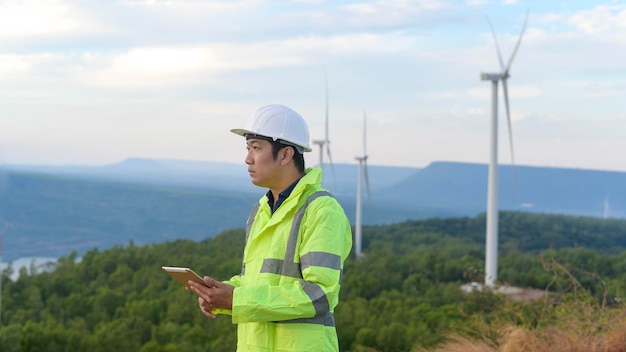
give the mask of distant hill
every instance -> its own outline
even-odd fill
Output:
[[[622,172],[540,167],[500,165],[498,169],[499,179],[499,197],[498,201],[500,209],[587,216],[626,218],[626,173]],[[448,162],[434,162],[427,167],[416,172],[398,183],[380,191],[376,198],[388,201],[394,200],[405,206],[430,207],[441,209],[454,209],[470,214],[485,210],[487,199],[487,188],[488,166],[484,164],[479,164]]]
[[[56,256],[65,255],[74,250],[81,253],[94,248],[103,249],[133,240],[137,245],[181,238],[199,240],[213,236],[227,229],[244,227],[247,216],[252,206],[266,191],[251,184],[244,165],[198,162],[131,159],[121,163],[99,167],[89,166],[38,166],[8,165],[0,176],[0,229],[4,229],[4,259],[9,261],[21,257]],[[375,224],[395,222],[420,217],[414,209],[405,210],[374,205],[364,213],[372,215],[364,222]],[[372,184],[381,188],[415,171],[398,168],[383,168],[373,167],[371,171],[376,179]],[[356,171],[339,165],[334,169],[338,186],[343,187],[350,183],[346,179],[349,171]],[[354,213],[354,202],[348,202],[351,190],[346,190],[347,196],[338,192],[338,198],[350,216]],[[328,183],[336,184],[331,176]]]
[[[137,245],[181,238],[201,239],[212,236],[227,229],[242,227],[246,216],[257,197],[249,193],[203,189],[176,188],[169,186],[144,186],[128,183],[74,179],[64,176],[10,172],[4,175],[4,188],[0,195],[0,228],[4,229],[4,260],[10,260],[19,257],[56,256],[65,255],[75,250],[81,253],[94,248],[107,248],[116,244],[126,244],[132,239]]]
[[[130,159],[119,163],[101,166],[68,166],[6,165],[0,175],[0,227],[4,235],[4,256],[6,260],[27,256],[60,256],[75,250],[81,252],[94,248],[105,248],[132,240],[139,244],[182,238],[197,240],[213,236],[226,229],[243,227],[250,207],[266,191],[251,184],[244,165],[223,163],[170,160]],[[380,225],[420,219],[472,216],[485,212],[487,189],[487,165],[451,162],[435,162],[424,168],[369,166],[371,199],[364,197],[363,219],[365,225]],[[518,166],[500,166],[499,203],[502,210],[598,217],[626,218],[626,173],[588,170]],[[339,164],[324,168],[324,184],[339,200],[352,222],[354,218],[357,168],[356,164]]]
[[[71,176],[75,178],[86,179],[106,180],[147,184],[153,184],[198,187],[259,193],[259,188],[251,184],[246,165],[242,163],[224,163],[204,161],[162,160],[135,158],[131,158],[118,163],[100,166],[82,166],[78,165],[64,166],[24,165],[6,165],[5,168],[10,171],[21,171],[33,173]],[[355,194],[356,188],[357,165],[338,164],[332,166],[324,165],[324,184],[336,194]],[[419,168],[379,166],[374,165],[368,168],[371,189],[376,189],[390,186],[419,170]]]
[[[6,165],[5,168],[10,171],[19,171],[32,173],[65,176],[69,176],[76,179],[101,180],[134,183],[145,185],[172,185],[178,187],[196,187],[213,188],[252,192],[256,189],[250,182],[246,171],[246,167],[243,163],[239,164],[221,163],[202,161],[159,160],[136,158],[131,158],[118,163],[99,166],[70,165],[66,166],[28,165]]]

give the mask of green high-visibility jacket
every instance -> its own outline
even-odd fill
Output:
[[[242,273],[225,282],[235,286],[232,311],[224,312],[232,314],[232,322],[238,325],[238,351],[282,351],[303,352],[339,351],[333,312],[338,303],[343,264],[351,249],[352,239],[350,224],[340,204],[321,187],[322,175],[320,168],[307,170],[290,195],[272,216],[266,195],[262,197],[248,219]]]

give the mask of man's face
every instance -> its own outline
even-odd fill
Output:
[[[248,170],[252,183],[261,187],[271,188],[277,182],[280,169],[280,162],[278,158],[275,161],[272,152],[272,146],[270,142],[260,139],[249,139],[246,141],[248,152],[244,162],[248,165]]]

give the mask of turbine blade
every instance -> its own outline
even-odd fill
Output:
[[[325,108],[325,142],[328,143],[329,133],[329,101],[328,84],[328,80],[326,74],[325,75],[325,103],[326,101]]]
[[[487,18],[488,23],[491,29],[492,35],[494,39],[495,44],[497,51],[498,57],[500,64],[501,68],[503,71],[505,70],[504,61],[503,61],[500,49],[495,31],[493,26],[488,16],[486,16]]]
[[[366,113],[364,112],[363,130],[363,147],[364,155],[367,156],[367,151],[366,134]]]
[[[505,75],[508,75],[508,72],[511,66],[517,51],[521,43],[522,38],[526,28],[529,13],[528,10],[527,10],[523,26],[519,37],[513,52],[506,67],[505,71]]]
[[[503,91],[506,111],[509,139],[511,158],[512,170],[511,168],[512,174],[512,190],[513,206],[515,207],[516,202],[515,199],[516,193],[515,170],[514,152],[513,143],[512,127],[512,123],[510,115],[510,109],[509,105],[508,92],[507,79],[503,77],[502,81]]]

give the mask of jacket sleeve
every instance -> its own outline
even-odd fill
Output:
[[[222,282],[233,286],[236,288],[240,286],[240,275],[235,275],[228,280]],[[221,314],[230,315],[232,314],[232,310],[228,309],[223,309],[219,308],[221,309],[215,309],[212,311],[216,314]]]
[[[333,311],[338,301],[343,264],[351,249],[352,241],[350,224],[341,206],[333,197],[320,197],[312,202],[307,208],[300,227],[300,235],[301,241],[297,247],[295,261],[299,260],[302,279],[281,280],[281,284],[275,285],[240,286],[234,289],[232,317],[234,323],[273,321],[281,321],[304,318],[323,317]]]

